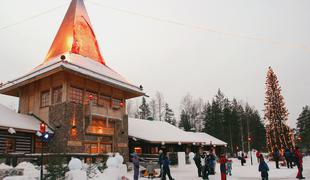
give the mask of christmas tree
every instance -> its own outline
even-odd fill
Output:
[[[292,147],[293,143],[291,130],[287,124],[288,116],[288,111],[285,105],[284,99],[281,93],[281,87],[279,86],[279,82],[276,75],[273,71],[271,67],[269,67],[267,74],[266,86],[265,101],[264,117],[266,124],[266,141],[268,150],[271,152],[276,148],[278,149],[288,147]]]

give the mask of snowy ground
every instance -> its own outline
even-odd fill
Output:
[[[227,180],[257,180],[261,179],[258,170],[258,165],[255,158],[253,161],[254,163],[252,167],[248,158],[247,160],[247,164],[242,167],[237,159],[233,159],[233,163],[232,176],[228,176]],[[288,169],[285,167],[280,167],[280,169],[275,169],[275,162],[267,162],[270,169],[269,174],[269,179],[271,180],[275,179],[276,180],[291,180],[296,179],[297,167],[295,167],[292,169]],[[197,170],[195,165],[187,165],[183,167],[171,167],[171,171],[172,177],[176,180],[200,180],[202,179],[197,177]],[[310,179],[310,157],[306,157],[302,160],[304,160],[304,170],[303,172],[306,179]],[[216,169],[216,175],[210,176],[209,177],[210,180],[220,180],[219,169],[219,164],[217,164]],[[131,173],[127,176],[132,180],[133,175]],[[148,179],[146,178],[140,178],[143,179]]]

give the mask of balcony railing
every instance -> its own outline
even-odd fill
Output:
[[[125,108],[114,109],[109,107],[103,106],[92,105],[90,109],[90,105],[85,105],[85,116],[90,116],[90,114],[94,117],[100,117],[112,119],[122,120],[125,112],[124,109]]]

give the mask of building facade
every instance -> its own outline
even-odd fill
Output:
[[[128,157],[128,118],[126,114],[126,100],[132,98],[144,95],[141,87],[135,86],[130,83],[123,77],[107,66],[100,53],[97,41],[83,2],[82,0],[72,0],[72,1],[44,62],[35,68],[29,73],[12,81],[10,81],[0,86],[0,93],[12,96],[19,97],[19,105],[18,112],[22,114],[33,114],[43,121],[53,129],[54,133],[53,137],[49,145],[49,152],[92,153],[97,153],[120,152],[124,157]]]

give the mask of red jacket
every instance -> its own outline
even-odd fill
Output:
[[[303,157],[301,152],[299,150],[295,150],[295,156],[300,165],[302,165],[303,161],[302,160]]]

